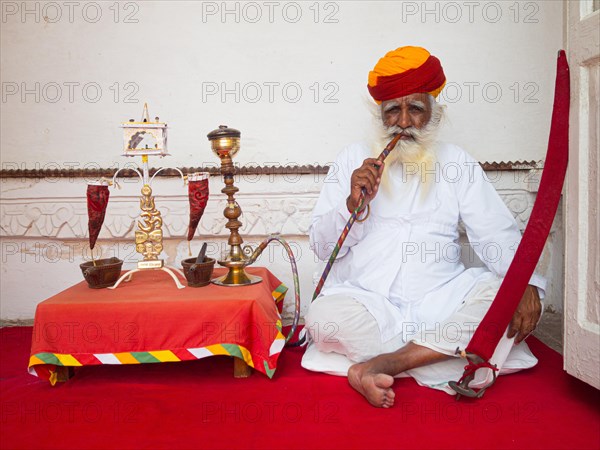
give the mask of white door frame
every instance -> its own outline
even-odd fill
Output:
[[[566,1],[566,36],[571,78],[570,144],[565,205],[566,211],[566,254],[564,346],[564,368],[570,374],[600,389],[600,245],[599,205],[600,201],[599,161],[600,145],[600,61],[600,10],[594,11],[594,0]]]

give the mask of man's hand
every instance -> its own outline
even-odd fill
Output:
[[[363,161],[362,166],[352,172],[351,181],[351,192],[346,201],[347,207],[350,212],[354,211],[359,205],[362,188],[364,187],[366,191],[365,196],[365,200],[363,206],[363,210],[370,202],[374,198],[377,193],[385,163],[374,158],[369,158]]]
[[[537,288],[529,284],[517,308],[509,325],[507,337],[512,339],[516,334],[515,345],[524,340],[528,335],[534,331],[541,315],[542,307]]]

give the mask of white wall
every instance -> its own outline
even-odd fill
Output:
[[[370,127],[366,86],[368,72],[383,53],[402,45],[424,45],[442,60],[449,84],[440,101],[448,105],[449,119],[441,136],[466,148],[480,161],[539,160],[545,155],[552,105],[556,52],[562,44],[562,2],[386,2],[159,2],[2,2],[0,72],[2,92],[0,122],[0,157],[3,169],[48,169],[118,167],[132,161],[121,156],[121,121],[140,117],[144,101],[149,103],[151,116],[157,115],[169,124],[170,157],[151,165],[182,166],[216,165],[205,135],[222,123],[242,130],[242,149],[235,161],[241,164],[328,164],[345,144],[367,137]],[[36,304],[82,278],[77,264],[86,258],[85,179],[59,180],[2,179],[0,195],[0,237],[2,252],[0,316],[4,319],[32,318]],[[308,249],[306,228],[321,182],[308,175],[294,184],[282,178],[241,181],[239,202],[245,210],[243,236],[254,243],[273,231],[280,231],[302,250],[300,270],[305,307],[310,297],[315,261]],[[131,225],[135,220],[139,185],[112,192],[109,212],[99,245],[108,252],[131,253]],[[168,227],[165,258],[175,264],[188,253],[182,237],[186,221],[186,200],[173,180],[160,180],[155,191]],[[553,233],[541,264],[552,279],[551,302],[562,308],[562,227]],[[192,250],[196,253],[201,241],[224,242],[221,197],[213,197]],[[525,198],[525,205],[510,208],[525,222],[534,196],[522,182],[498,186],[507,203],[515,194]],[[291,289],[291,277],[281,253],[276,253],[268,262]],[[212,178],[212,193],[219,192],[220,180]],[[234,12],[222,16],[224,8]]]
[[[552,102],[556,52],[562,44],[562,3],[558,1],[518,2],[374,2],[370,1],[326,2],[125,2],[116,7],[113,2],[2,2],[1,40],[2,116],[0,124],[3,167],[33,168],[46,165],[121,166],[119,122],[140,117],[143,102],[148,101],[151,113],[170,123],[171,165],[195,166],[214,161],[204,135],[223,123],[241,130],[244,138],[238,162],[315,164],[329,162],[342,147],[365,136],[369,123],[365,106],[367,73],[384,53],[402,45],[423,45],[441,59],[450,85],[441,100],[452,106],[451,123],[443,136],[466,148],[482,161],[542,159],[546,147]],[[233,91],[222,99],[223,88]],[[208,95],[216,87],[220,93]],[[226,8],[234,13],[222,15]]]

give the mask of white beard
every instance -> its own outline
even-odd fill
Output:
[[[390,176],[397,176],[400,172],[404,172],[400,175],[406,179],[417,176],[424,186],[423,195],[427,194],[429,190],[430,180],[436,178],[431,174],[436,164],[435,145],[440,125],[444,115],[444,107],[434,102],[430,121],[421,130],[411,127],[404,129],[397,126],[385,127],[381,118],[381,108],[378,104],[374,115],[376,136],[371,147],[376,159],[394,136],[401,132],[409,135],[414,139],[408,140],[400,140],[386,158],[385,163],[386,167],[383,174],[381,183],[386,193],[392,194],[391,189]]]
[[[385,162],[390,168],[401,164],[408,165],[413,165],[420,168],[424,164],[428,165],[435,163],[435,154],[433,150],[436,136],[437,136],[437,123],[432,126],[431,122],[421,130],[412,128],[402,129],[396,126],[389,127],[381,126],[380,137],[379,142],[381,151],[397,133],[403,132],[412,136],[413,140],[399,140],[395,147],[389,154]]]

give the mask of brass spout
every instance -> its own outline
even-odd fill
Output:
[[[243,250],[246,255],[249,255],[247,261],[247,265],[253,264],[260,256],[264,250],[267,246],[272,236],[269,237],[259,244],[254,250],[249,246],[245,246]]]

